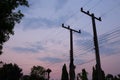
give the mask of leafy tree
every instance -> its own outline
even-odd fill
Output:
[[[45,73],[46,71],[44,67],[40,66],[33,66],[33,68],[31,70],[31,75],[30,73],[31,77],[32,80],[37,80],[35,79],[40,80],[38,79],[42,80],[45,80]]]
[[[62,73],[61,80],[69,80],[68,76],[67,67],[66,69],[66,64],[64,64],[62,69]]]
[[[22,73],[22,69],[17,66],[19,65],[15,64],[14,65],[10,63],[11,64],[4,64],[3,67],[0,68],[0,80],[19,80],[20,78],[23,74]]]
[[[120,78],[120,74],[118,74],[119,80]]]
[[[2,67],[4,63],[1,61],[0,62],[0,67]]]
[[[28,75],[24,75],[21,79],[22,80],[30,80],[32,78]]]
[[[87,75],[87,73],[85,69],[82,69],[82,73],[78,73],[78,77],[82,80],[88,80]]]
[[[107,74],[106,79],[107,80],[113,80],[113,75],[111,74]]]
[[[106,79],[107,80],[120,80],[119,74],[118,76],[114,76],[111,74],[107,74]]]
[[[28,1],[26,0],[0,0],[0,55],[2,53],[3,43],[7,41],[8,41],[9,38],[12,33],[13,36],[14,32],[13,30],[16,23],[20,23],[20,21],[24,15],[21,13],[21,10],[17,9],[21,6],[27,6],[28,8],[29,4],[28,6]]]
[[[117,76],[115,76],[113,80],[118,80]]]
[[[52,71],[52,70],[48,68],[46,71],[48,75],[48,80],[50,79],[50,74]]]

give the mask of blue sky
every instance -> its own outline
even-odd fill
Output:
[[[63,64],[65,63],[67,64],[67,68],[69,68],[69,31],[61,27],[62,23],[64,23],[66,27],[68,25],[72,28],[77,30],[81,30],[81,34],[75,33],[74,34],[74,61],[76,66],[76,73],[81,72],[81,68],[86,68],[89,73],[91,74],[92,66],[96,65],[95,64],[95,58],[93,40],[92,26],[91,22],[91,18],[80,11],[81,6],[85,11],[89,10],[91,12],[89,13],[94,13],[96,17],[101,17],[103,21],[96,21],[98,36],[99,40],[100,52],[102,66],[103,70],[107,73],[116,74],[120,72],[119,67],[120,67],[119,63],[120,41],[120,1],[118,0],[64,0],[38,0],[32,1],[34,0],[29,0],[30,6],[29,8],[25,8],[23,7],[21,8],[25,16],[22,20],[20,24],[16,24],[16,26],[14,30],[15,31],[15,35],[11,37],[9,41],[5,43],[4,48],[4,52],[5,53],[0,56],[0,60],[7,62],[17,63],[19,66],[23,68],[23,72],[27,75],[30,71],[30,68],[35,65],[40,65],[46,68],[50,68],[53,70],[51,74],[51,78],[56,78],[56,79],[61,77],[61,72]],[[109,69],[108,66],[112,66]]]

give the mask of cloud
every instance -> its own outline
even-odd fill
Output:
[[[86,31],[82,30],[81,33],[81,37],[88,37],[88,38],[92,37],[91,33],[90,33]]]
[[[32,29],[45,28],[52,28],[57,27],[61,25],[63,23],[68,19],[69,19],[70,16],[68,15],[64,15],[60,16],[56,19],[49,19],[40,17],[38,18],[27,18],[23,20],[21,24],[23,25],[23,29],[26,29],[24,30],[28,29]]]
[[[31,46],[30,47],[35,49],[38,50],[45,50],[45,47],[43,45],[45,44],[43,44],[39,41],[34,43],[29,43],[27,44]]]
[[[120,40],[116,40],[118,41],[109,42],[109,41],[105,43],[105,41],[103,45],[102,43],[100,46],[100,53],[104,55],[107,55],[116,54],[120,52],[119,48]]]
[[[104,55],[107,55],[116,54],[120,52],[119,46],[120,42],[120,36],[119,38],[120,34],[118,34],[120,31],[118,30],[120,29],[116,30],[112,32],[101,35],[99,39],[100,53]],[[117,33],[117,34],[116,35],[116,33]]]
[[[53,0],[49,1],[43,0],[37,0],[36,2],[38,3],[35,3],[32,1],[30,1],[31,4],[29,9],[25,11],[24,12],[25,16],[22,20],[21,24],[23,27],[23,29],[27,29],[27,30],[31,29],[46,28],[51,28],[59,26],[63,23],[66,22],[70,17],[71,19],[71,15],[73,15],[73,11],[69,10],[63,9],[59,11],[55,11],[60,9],[63,8],[63,5],[64,7],[66,3],[67,5],[68,0]],[[33,2],[33,5],[32,3]]]
[[[45,50],[45,46],[44,48],[42,44],[40,43],[42,42],[37,42],[35,43],[27,43],[27,45],[23,47],[13,47],[12,50],[15,50],[13,51],[24,53],[24,52],[27,53],[37,53],[41,51]],[[26,44],[26,43],[25,42],[25,44]]]
[[[76,34],[77,38],[75,41],[75,45],[80,48],[84,48],[82,49],[86,50],[90,48],[94,48],[93,38],[92,37],[91,33],[87,32],[88,31],[81,30],[81,34]]]
[[[75,64],[77,65],[78,64],[82,64],[86,62],[86,60],[84,59],[75,59]]]
[[[92,40],[88,39],[83,40],[79,39],[77,40],[75,40],[75,44],[79,49],[83,48],[81,49],[86,50],[94,48],[94,44]]]
[[[120,31],[115,31],[114,33],[112,32],[113,33],[108,33],[98,36],[99,37],[98,41],[99,40],[98,42],[101,56],[102,55],[106,55],[106,56],[114,54],[118,54],[120,51],[119,46],[120,42],[120,38],[117,36],[119,36],[118,32]],[[75,41],[75,45],[76,43],[77,47],[81,49],[82,47],[82,50],[87,51],[88,49],[92,49],[93,48],[94,50],[94,44],[93,39],[90,39],[91,34],[90,36],[90,34],[85,32],[84,36],[83,37],[85,36],[86,38],[85,39],[81,37],[80,37],[76,40]]]
[[[92,38],[92,34],[86,31],[82,30],[81,29],[81,34],[76,34],[77,37],[81,39],[86,39],[84,38],[88,39]]]
[[[17,52],[24,53],[36,53],[40,52],[36,49],[31,48],[19,47],[18,47],[11,48]]]
[[[69,0],[57,0],[55,10],[57,11],[64,7],[65,5],[68,1]]]
[[[42,58],[38,58],[39,60],[52,63],[60,63],[64,61],[63,59],[52,57],[46,57]]]
[[[105,47],[101,47],[100,50],[100,54],[105,55],[110,55],[114,53],[115,49],[111,48],[106,47],[108,48]]]
[[[55,22],[51,20],[44,18],[38,18],[40,19],[36,18],[29,18],[24,21],[26,22],[23,22],[23,28],[26,29],[36,29],[40,28],[51,27],[55,25]]]
[[[119,36],[119,34],[113,35],[114,34],[110,34],[106,33],[108,34],[104,34],[100,36],[97,37],[99,37],[98,41],[99,39],[98,43],[99,41],[99,47],[100,55],[104,56],[108,56],[114,54],[118,54],[120,51],[119,46],[120,42],[120,38],[116,36]],[[83,36],[82,37],[80,36],[76,36],[79,37],[79,38],[75,40],[75,45],[80,49],[81,49],[86,52],[86,51],[94,49],[94,42],[92,37],[90,36],[93,36],[86,32],[83,32]],[[86,38],[83,38],[84,37]]]

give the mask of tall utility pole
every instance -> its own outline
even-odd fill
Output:
[[[69,70],[70,80],[75,80],[75,68],[73,54],[73,32],[72,34],[73,31],[79,33],[80,33],[80,30],[78,31],[75,30],[70,28],[70,26],[66,27],[65,28],[64,24],[62,24],[62,27],[66,29],[70,30],[70,63],[69,68],[70,66]]]
[[[94,44],[95,48],[96,60],[96,68],[98,72],[98,80],[103,80],[102,77],[101,68],[100,57],[99,52],[99,48],[98,41],[96,28],[95,19],[99,21],[101,21],[101,17],[97,18],[98,17],[95,17],[93,13],[91,15],[88,10],[86,13],[83,9],[84,8],[81,8],[81,12],[82,12],[91,17],[92,19],[93,30],[94,38]]]

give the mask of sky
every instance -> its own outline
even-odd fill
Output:
[[[16,24],[14,31],[15,34],[10,36],[10,39],[4,45],[4,50],[3,48],[4,53],[0,56],[0,60],[7,63],[15,63],[19,65],[23,70],[24,75],[25,74],[29,74],[30,73],[30,69],[35,65],[35,66],[39,65],[45,67],[46,69],[49,68],[52,70],[51,74],[51,79],[60,80],[61,77],[62,67],[65,63],[67,65],[67,69],[69,72],[69,51],[70,49],[69,30],[62,28],[62,24],[63,22],[66,27],[69,26],[73,29],[77,30],[81,30],[81,33],[73,33],[73,37],[74,57],[74,63],[76,66],[76,74],[80,72],[84,67],[88,73],[89,79],[91,79],[92,68],[96,63],[95,58],[95,54],[93,40],[93,33],[91,17],[85,14],[80,11],[80,10],[82,6],[84,11],[88,11],[88,9],[90,13],[94,13],[97,18],[101,17],[102,21],[97,21],[96,19],[96,25],[98,37],[99,49],[100,51],[101,65],[106,74],[110,73],[111,74],[116,75],[120,73],[120,57],[120,23],[120,1],[118,0],[34,0],[29,0],[30,7],[29,8],[21,7],[20,8],[24,14],[25,15],[20,24]]]

